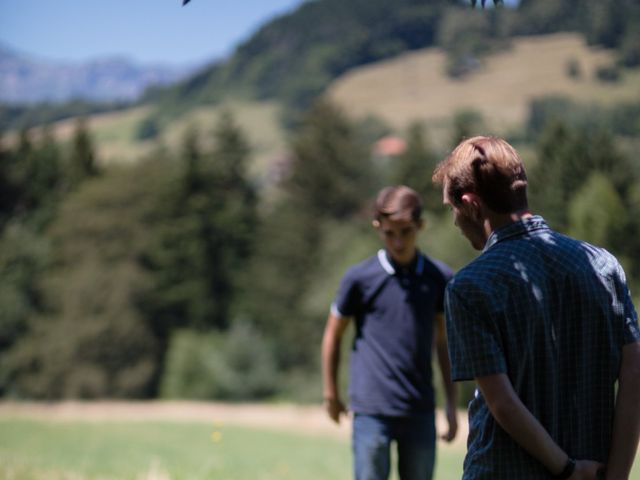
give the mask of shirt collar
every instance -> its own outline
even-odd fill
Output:
[[[385,249],[380,249],[377,254],[379,262],[383,269],[390,275],[396,274],[396,269],[392,261],[387,253]],[[424,257],[419,250],[416,249],[416,260],[414,260],[415,269],[416,275],[420,275],[423,273],[425,260]]]
[[[508,224],[493,231],[486,242],[483,252],[487,251],[494,245],[506,239],[513,237],[525,235],[537,230],[548,230],[549,228],[544,219],[538,215],[533,215],[533,216],[522,219]]]

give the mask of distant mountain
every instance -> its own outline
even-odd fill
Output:
[[[62,63],[33,58],[0,45],[0,101],[10,103],[30,103],[46,101],[60,102],[75,98],[80,98],[93,101],[127,101],[136,100],[147,87],[154,85],[166,85],[176,81],[190,73],[188,69],[157,65],[140,65],[123,58],[107,58],[81,63]]]

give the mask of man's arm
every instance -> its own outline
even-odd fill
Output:
[[[445,324],[445,317],[443,313],[438,313],[435,317],[435,343],[438,362],[441,373],[443,386],[445,391],[446,403],[445,410],[449,428],[447,432],[441,435],[442,439],[448,442],[452,441],[456,435],[458,426],[457,421],[457,389],[451,378],[451,366],[448,352],[446,331]]]
[[[521,401],[514,390],[510,380],[505,374],[494,374],[475,379],[494,418],[499,424],[511,437],[515,441],[532,456],[542,463],[550,473],[556,475],[562,472],[569,458],[567,454],[559,447],[540,423],[531,413]],[[597,471],[603,466],[596,462],[585,460],[577,460],[574,474],[568,477],[572,480],[585,479],[596,479]]]
[[[330,313],[325,327],[322,343],[322,362],[323,384],[323,394],[325,407],[330,418],[338,424],[342,413],[346,414],[346,409],[340,398],[337,379],[338,370],[340,359],[340,348],[342,338],[348,324],[348,318],[342,318],[333,313]]]
[[[606,476],[607,480],[627,480],[637,451],[640,434],[640,373],[640,341],[623,346],[621,367],[618,379],[618,389],[614,417],[614,423],[610,454],[608,459]]]

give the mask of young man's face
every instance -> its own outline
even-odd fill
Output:
[[[394,261],[399,264],[407,264],[411,262],[415,255],[417,234],[422,226],[421,222],[410,220],[392,220],[388,218],[383,218],[379,221],[374,221],[374,226],[378,231],[384,244],[386,250]]]
[[[446,186],[443,190],[443,203],[451,209],[454,219],[454,224],[459,228],[461,232],[469,241],[474,249],[478,250],[482,250],[486,243],[487,238],[483,227],[483,223],[473,215],[472,207],[467,205],[457,206],[448,199]]]

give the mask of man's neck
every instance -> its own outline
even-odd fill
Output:
[[[398,266],[405,267],[410,265],[414,263],[417,257],[417,249],[414,249],[413,253],[408,257],[408,260],[400,260],[396,258],[387,250],[387,255],[388,257],[392,262],[393,263]]]
[[[493,212],[488,215],[485,220],[484,227],[487,238],[491,235],[492,232],[500,228],[515,222],[531,217],[532,213],[527,209],[505,214],[493,213]]]

